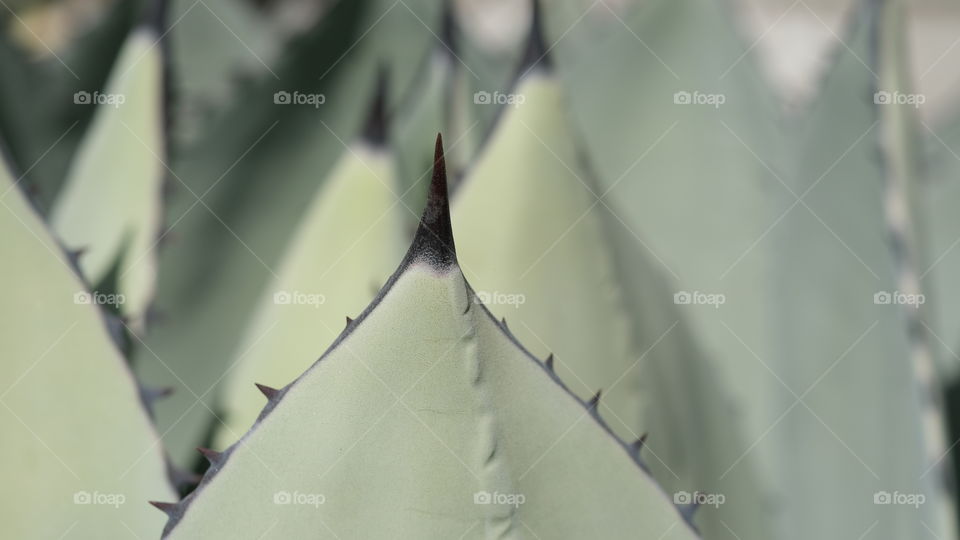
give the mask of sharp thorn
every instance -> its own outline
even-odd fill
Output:
[[[148,501],[151,505],[162,511],[169,516],[175,514],[178,508],[178,503],[163,502],[157,501]]]
[[[456,264],[456,253],[450,216],[446,169],[441,135],[438,133],[435,146],[433,173],[425,208],[412,244],[405,259],[425,261],[432,266],[439,269],[448,268]]]
[[[554,357],[553,353],[550,353],[545,361],[546,366],[549,370],[553,371],[554,369]]]
[[[196,450],[202,455],[206,458],[211,465],[217,465],[220,461],[223,453],[212,450],[212,449],[201,447],[197,447]]]
[[[260,391],[268,400],[273,401],[277,397],[280,392],[279,390],[268,386],[257,383],[255,385]]]

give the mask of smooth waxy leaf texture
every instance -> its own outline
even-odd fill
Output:
[[[145,502],[150,499],[173,497],[161,448],[125,360],[113,342],[99,307],[91,303],[85,284],[75,274],[69,259],[15,186],[4,164],[0,163],[0,259],[5,279],[2,290],[4,301],[0,316],[0,432],[4,433],[0,451],[0,518],[6,538],[121,538],[133,534],[145,538],[154,534],[164,521]]]
[[[225,391],[224,404],[226,425],[220,430],[219,445],[225,446],[235,441],[256,419],[263,405],[261,396],[252,391],[252,381],[278,387],[294,379],[315,361],[319,353],[341,333],[346,315],[357,315],[371,301],[403,256],[401,248],[408,241],[402,232],[405,221],[395,190],[394,159],[384,147],[361,143],[351,146],[317,195],[298,230],[279,269],[277,278],[268,286],[255,319],[238,349]]]
[[[378,70],[386,63],[390,78],[389,105],[397,104],[406,93],[423,58],[434,48],[440,4],[432,0],[396,2],[376,0],[335,3],[314,28],[292,41],[269,73],[240,90],[228,108],[210,120],[197,141],[183,148],[171,168],[186,186],[177,182],[168,206],[168,242],[161,254],[157,309],[165,322],[154,327],[137,362],[137,373],[150,384],[176,387],[174,395],[157,406],[157,419],[174,460],[182,464],[195,458],[194,447],[202,443],[216,421],[210,411],[216,406],[221,378],[234,359],[234,351],[280,261],[319,186],[318,179],[327,177],[349,143],[359,134],[376,86]],[[293,94],[324,97],[322,106],[292,104]],[[275,102],[277,92],[288,92],[292,102]],[[232,43],[237,39],[228,33],[215,35]]]
[[[457,192],[452,211],[464,272],[495,316],[505,318],[512,333],[542,360],[549,357],[554,370],[583,399],[603,390],[599,412],[622,439],[635,440],[645,433],[648,462],[658,480],[673,492],[724,494],[725,504],[700,510],[696,516],[699,528],[707,534],[727,535],[726,522],[745,537],[767,537],[765,487],[751,458],[727,475],[723,475],[751,442],[743,436],[743,413],[732,406],[729,388],[725,387],[690,335],[689,309],[716,309],[710,306],[675,306],[662,263],[651,257],[642,242],[598,197],[599,192],[582,166],[565,116],[562,89],[550,71],[537,66],[511,91],[525,100],[522,106],[508,108],[479,158]]]
[[[560,538],[695,538],[671,502],[616,438],[535,359],[527,354],[479,303],[457,266],[446,200],[445,178],[438,140],[438,162],[429,203],[409,252],[379,296],[344,332],[318,362],[279,393],[275,393],[254,428],[223,455],[218,457],[196,493],[170,512],[169,538],[220,537],[331,537],[485,538],[493,536]]]
[[[594,3],[578,0],[560,0],[544,10],[546,43],[556,44],[549,52],[565,90],[572,120],[592,164],[602,198],[628,229],[642,237],[645,250],[671,278],[672,291],[725,296],[720,309],[687,309],[699,347],[710,354],[720,377],[725,377],[751,432],[759,434],[777,418],[765,407],[754,405],[770,398],[771,379],[741,343],[741,339],[764,357],[767,343],[765,292],[770,274],[764,232],[787,206],[775,198],[781,188],[773,173],[780,165],[774,103],[747,55],[747,45],[738,40],[722,2],[711,0],[656,0],[648,2]]]
[[[133,33],[125,44],[103,93],[87,93],[79,97],[81,104],[93,103],[97,110],[94,120],[71,166],[68,177],[52,210],[50,219],[52,227],[70,249],[83,250],[84,255],[80,262],[84,276],[93,284],[99,284],[112,272],[116,271],[116,291],[124,296],[120,311],[131,318],[135,329],[142,330],[145,312],[154,295],[156,276],[156,247],[161,223],[161,197],[165,171],[164,157],[162,60],[155,30],[151,28],[141,28]]]
[[[821,95],[806,113],[807,120],[798,143],[797,174],[789,180],[787,198],[802,197],[802,203],[786,215],[772,234],[776,249],[774,333],[779,348],[770,365],[785,390],[775,408],[784,418],[770,435],[777,445],[783,508],[782,538],[858,537],[871,528],[870,537],[888,539],[933,537],[954,538],[955,528],[942,460],[945,450],[935,396],[929,380],[932,371],[925,333],[910,330],[918,326],[916,298],[911,298],[909,253],[896,247],[910,233],[910,184],[919,180],[908,163],[907,148],[891,142],[905,135],[907,106],[883,101],[880,92],[902,92],[902,87],[889,88],[897,60],[876,45],[898,38],[902,16],[898,2],[864,2],[827,78]],[[909,497],[923,504],[905,505],[902,497]]]
[[[938,346],[941,372],[952,378],[960,371],[960,359],[955,355],[960,354],[960,300],[960,280],[953,279],[960,271],[960,214],[956,210],[960,197],[960,121],[955,120],[943,128],[936,128],[936,136],[928,143],[933,146],[929,163],[928,185],[924,187],[921,194],[926,205],[927,229],[927,256],[922,267],[921,278],[924,289],[928,292],[929,308],[931,308],[929,324],[937,338],[934,344]]]

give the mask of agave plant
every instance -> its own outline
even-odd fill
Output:
[[[0,251],[7,270],[0,350],[4,530],[12,537],[331,538],[886,538],[957,538],[950,439],[944,437],[945,412],[954,426],[957,324],[951,269],[955,266],[956,132],[919,123],[906,59],[901,1],[865,0],[857,5],[814,101],[786,119],[734,30],[724,0],[604,2],[339,2],[290,18],[284,7],[213,1],[149,6],[118,0],[76,43],[31,60],[23,34],[46,44],[27,16],[11,22],[31,29],[0,38],[0,204]],[[694,56],[690,43],[712,44]]]

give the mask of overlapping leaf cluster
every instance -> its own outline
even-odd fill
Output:
[[[0,331],[0,424],[12,440],[3,446],[5,526],[17,537],[156,535],[184,538],[776,538],[953,538],[957,536],[939,390],[955,376],[950,366],[958,326],[952,284],[956,163],[949,134],[932,157],[925,154],[914,108],[878,102],[878,93],[909,93],[900,0],[864,1],[856,8],[815,101],[785,122],[719,0],[496,2],[511,17],[496,19],[472,2],[334,2],[294,29],[280,8],[211,1],[148,7],[120,0],[69,53],[31,62],[14,36],[3,36],[0,125],[4,154],[0,217],[7,302]],[[921,295],[938,301],[918,309],[879,300],[884,293]],[[34,84],[42,84],[45,108],[25,107]],[[913,496],[921,505],[882,504],[884,494]],[[723,96],[719,106],[683,102],[684,96]]]

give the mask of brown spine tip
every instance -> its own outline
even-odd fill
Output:
[[[346,321],[346,325],[348,326],[355,320],[348,316],[345,317]]]
[[[555,361],[553,353],[550,353],[545,361],[546,366],[549,370],[553,371],[554,369],[554,361]]]
[[[212,450],[212,449],[201,447],[197,447],[196,450],[202,455],[206,458],[211,465],[217,465],[220,461],[223,453]]]
[[[255,385],[260,391],[268,400],[273,401],[277,397],[280,392],[279,390],[268,386],[257,383]]]
[[[414,259],[428,262],[437,269],[444,269],[456,264],[456,255],[450,216],[447,182],[442,136],[438,133],[436,141],[433,173],[426,206],[422,215],[419,226],[408,255]]]
[[[163,502],[155,501],[148,501],[150,505],[151,505],[162,511],[169,516],[173,516],[177,512],[178,508],[178,503]]]

